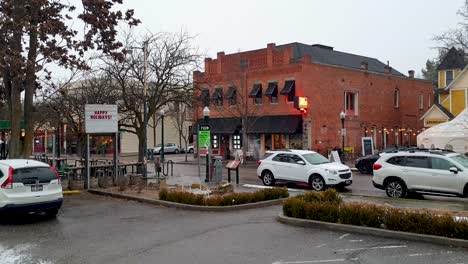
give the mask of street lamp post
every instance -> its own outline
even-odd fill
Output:
[[[346,115],[344,111],[343,110],[340,114],[341,123],[341,127],[342,143],[342,159],[344,164],[345,158],[344,150],[345,146],[345,125],[344,127]]]
[[[147,178],[147,157],[148,153],[147,146],[147,127],[148,123],[147,102],[147,68],[148,46],[148,41],[144,41],[143,43],[143,47],[130,47],[133,49],[142,49],[143,51],[144,60],[143,71],[143,116],[144,122],[143,126],[144,134],[143,148],[144,160],[143,177]]]
[[[160,156],[161,154],[161,161],[164,165],[164,118],[165,114],[164,110],[160,110],[161,120],[161,145],[160,152],[161,150]]]
[[[206,147],[206,175],[205,182],[209,182],[209,173],[210,167],[209,158],[211,141],[210,139],[210,143]],[[208,106],[205,106],[203,110],[203,114],[205,123],[208,127],[209,126],[210,112],[210,108],[209,110]]]

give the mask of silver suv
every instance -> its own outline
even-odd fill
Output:
[[[381,155],[381,157],[373,166],[374,175],[372,180],[374,187],[385,190],[389,197],[404,198],[408,193],[413,192],[435,195],[458,196],[464,197],[468,196],[468,158],[464,155],[448,151],[411,150],[413,151],[397,151]]]

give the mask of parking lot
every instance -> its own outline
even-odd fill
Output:
[[[56,219],[28,218],[7,221],[2,220],[0,226],[0,263],[40,263],[44,264],[55,263],[233,263],[391,263],[465,263],[468,250],[420,243],[353,234],[344,232],[334,232],[317,229],[309,229],[287,226],[276,222],[275,218],[281,209],[279,206],[235,212],[217,213],[193,212],[157,207],[131,202],[83,194],[78,196],[67,196],[63,208]]]

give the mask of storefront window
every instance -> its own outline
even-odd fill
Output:
[[[241,135],[234,135],[233,138],[233,145],[234,149],[241,149]]]
[[[286,144],[285,135],[278,134],[274,134],[273,137],[274,145],[274,149],[278,150],[287,148],[286,147]]]
[[[302,134],[292,134],[294,135],[289,135],[289,144],[291,149],[303,149],[303,141]]]

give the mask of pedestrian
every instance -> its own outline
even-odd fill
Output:
[[[5,159],[6,159],[6,147],[7,141],[6,134],[3,130],[1,133],[0,140],[0,160]]]

